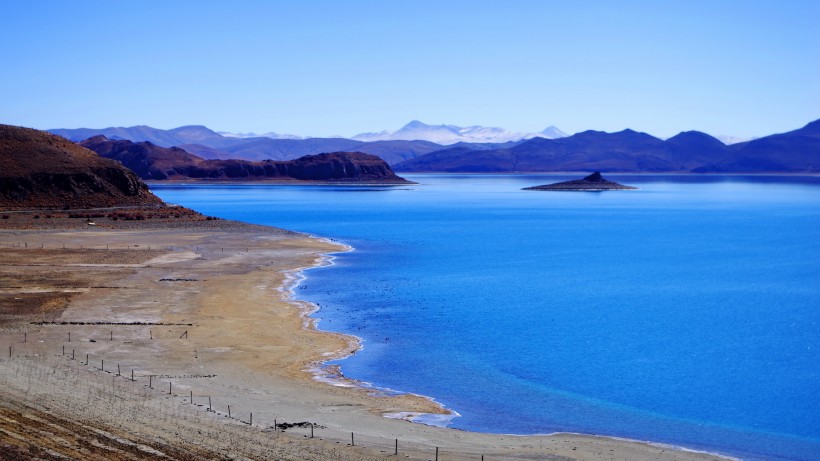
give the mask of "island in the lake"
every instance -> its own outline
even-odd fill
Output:
[[[617,190],[637,190],[638,188],[624,185],[604,179],[600,172],[597,171],[579,180],[573,180],[544,185],[529,187],[522,189],[525,190],[554,191],[594,191]]]

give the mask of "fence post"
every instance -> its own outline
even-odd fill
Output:
[[[398,455],[398,439],[395,439],[395,448],[394,455]]]
[[[355,446],[354,435],[353,431],[352,433],[351,431],[351,446]]]

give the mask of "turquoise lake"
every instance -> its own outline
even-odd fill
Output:
[[[820,177],[678,176],[608,176],[612,180],[640,187],[639,191],[583,192],[524,192],[520,188],[574,178],[578,175],[405,175],[420,185],[389,187],[230,185],[152,185],[152,190],[163,199],[211,215],[306,232],[350,244],[356,251],[336,255],[333,265],[307,271],[296,296],[321,305],[319,328],[361,336],[364,349],[339,363],[345,375],[377,387],[430,396],[460,415],[449,421],[450,427],[485,432],[532,434],[561,431],[608,435],[657,442],[751,459],[820,460]]]

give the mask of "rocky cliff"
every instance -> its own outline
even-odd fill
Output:
[[[72,208],[94,208],[98,207],[160,205],[162,201],[150,192],[147,186],[132,172],[125,168],[118,162],[106,159],[61,137],[37,130],[0,124],[0,206],[7,208],[65,207]]]

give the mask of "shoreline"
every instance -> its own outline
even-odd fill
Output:
[[[661,448],[640,441],[620,441],[585,435],[519,436],[469,432],[392,419],[384,415],[403,412],[428,413],[435,401],[411,394],[390,395],[365,388],[341,388],[317,381],[306,369],[329,360],[327,353],[345,355],[353,350],[342,334],[318,330],[306,310],[313,304],[297,299],[293,288],[301,274],[323,262],[332,262],[332,253],[342,246],[329,240],[267,228],[213,221],[205,224],[147,228],[132,223],[126,229],[90,229],[82,227],[46,230],[0,229],[0,248],[5,258],[0,266],[16,287],[28,283],[57,292],[48,286],[62,280],[67,267],[89,288],[73,296],[56,320],[89,322],[101,318],[116,325],[31,325],[30,320],[0,329],[0,341],[14,345],[15,360],[47,360],[62,343],[105,362],[96,368],[70,361],[70,367],[80,367],[110,383],[112,362],[133,368],[146,391],[133,405],[167,402],[180,409],[200,410],[192,420],[216,427],[235,426],[241,421],[227,419],[226,404],[245,421],[245,432],[264,435],[274,422],[314,422],[322,439],[308,439],[306,429],[291,428],[282,442],[297,453],[293,459],[329,459],[317,452],[319,446],[337,451],[329,458],[344,459],[348,452],[357,459],[379,459],[393,451],[393,439],[400,440],[401,454],[411,459],[430,459],[433,448],[440,448],[448,459],[478,460],[481,454],[494,459],[598,459],[603,451],[628,459],[700,460],[728,458]],[[184,433],[176,438],[162,430],[170,423],[152,419],[144,425],[113,419],[141,441],[159,432],[173,446],[186,446]],[[86,397],[83,389],[65,389],[59,380],[45,386],[70,403]],[[83,422],[96,414],[79,406],[61,416]],[[24,240],[44,242],[42,249],[9,246]],[[163,395],[156,387],[173,383],[174,395]],[[38,406],[37,401],[22,400],[14,392],[15,405]],[[80,269],[90,258],[103,263]],[[354,431],[357,446],[344,445]],[[143,381],[154,375],[154,391]],[[28,342],[21,343],[17,335],[28,332]],[[27,265],[39,258],[45,258],[42,266]],[[252,412],[253,427],[248,426],[247,413]],[[117,403],[131,409],[128,398]],[[66,343],[65,333],[74,334],[70,344]],[[151,325],[125,325],[138,320]],[[4,296],[18,296],[6,288]],[[12,362],[0,361],[0,366],[13,366]],[[148,252],[148,244],[160,248]],[[62,244],[76,249],[63,251]],[[125,262],[136,267],[120,267]]]
[[[428,417],[440,417],[444,420],[448,421],[461,416],[458,412],[443,405],[430,396],[382,387],[345,376],[341,370],[341,365],[332,365],[333,371],[327,371],[328,362],[342,360],[353,355],[363,348],[360,337],[346,333],[319,329],[316,321],[304,323],[304,328],[327,332],[345,338],[352,338],[351,343],[357,347],[348,354],[326,357],[317,362],[318,366],[304,371],[311,374],[315,380],[330,385],[357,389],[368,392],[374,391],[400,395],[404,394],[427,399],[442,409],[444,413],[425,413],[403,412],[381,414],[384,418],[400,420],[436,428],[448,428],[449,424],[436,424],[419,420]],[[634,439],[612,435],[592,434],[562,431],[527,434],[506,433],[474,432],[479,434],[497,435],[526,438],[564,436],[603,438],[620,442],[644,444],[660,448],[710,456],[731,461],[741,461],[741,459],[729,455],[657,441]],[[317,259],[317,264],[300,268],[296,271],[296,281],[286,288],[294,302],[313,306],[312,310],[306,311],[307,318],[320,311],[321,307],[308,301],[297,298],[295,288],[308,277],[305,272],[317,268],[333,266],[334,255],[355,251],[354,247],[329,238],[308,234],[312,238],[319,239],[331,244],[343,246],[342,250],[329,253]],[[473,432],[460,429],[453,429],[458,431]]]
[[[304,370],[316,381],[333,386],[357,389],[364,392],[388,395],[406,395],[416,398],[426,399],[433,406],[441,411],[428,413],[410,412],[386,413],[382,417],[403,420],[435,427],[448,427],[445,425],[428,424],[417,420],[421,418],[434,417],[438,416],[447,419],[460,416],[456,411],[447,408],[433,397],[381,387],[376,385],[347,377],[341,371],[341,365],[328,365],[332,361],[343,360],[357,353],[363,349],[363,339],[356,335],[335,331],[319,329],[318,324],[321,319],[313,316],[321,310],[321,306],[297,297],[295,288],[303,281],[308,279],[306,272],[313,269],[333,266],[336,255],[355,251],[355,248],[350,245],[336,241],[330,238],[307,234],[310,237],[341,248],[339,250],[323,254],[315,260],[315,264],[296,269],[291,273],[292,277],[287,276],[281,289],[288,295],[292,302],[304,306],[304,316],[306,320],[303,324],[303,328],[333,334],[347,341],[349,348],[340,351],[323,353],[321,358]]]

